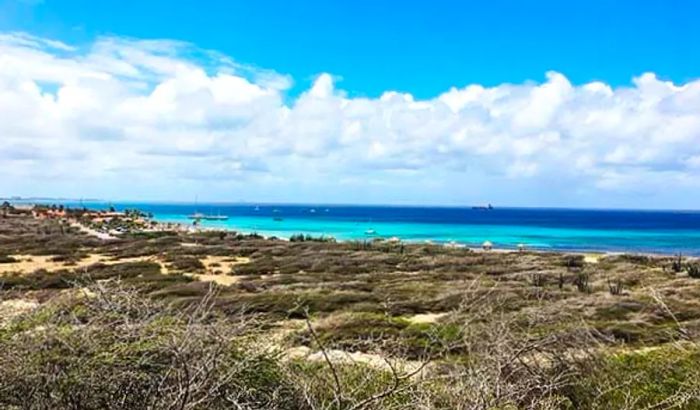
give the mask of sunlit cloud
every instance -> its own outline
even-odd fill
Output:
[[[100,180],[120,173],[131,178],[142,174],[169,185],[180,180],[209,180],[254,183],[297,181],[355,180],[364,173],[374,181],[391,181],[410,176],[421,178],[479,174],[507,180],[530,181],[560,179],[592,191],[653,192],[662,187],[697,187],[700,174],[700,80],[678,85],[658,79],[654,73],[643,73],[627,87],[613,87],[600,81],[575,86],[561,73],[549,72],[542,83],[504,84],[488,88],[478,84],[448,90],[432,99],[420,100],[409,94],[389,91],[376,98],[348,97],[330,73],[320,74],[308,89],[292,99],[286,94],[294,80],[287,75],[238,63],[233,58],[177,41],[105,37],[86,45],[72,45],[23,33],[0,34],[0,157],[10,178],[41,186],[60,178],[69,181]]]

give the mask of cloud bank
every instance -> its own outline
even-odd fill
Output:
[[[366,193],[373,202],[458,202],[484,198],[544,205],[581,200],[583,205],[606,206],[605,196],[633,205],[641,198],[663,198],[652,202],[671,205],[683,195],[699,201],[700,169],[700,80],[676,85],[647,72],[633,79],[631,86],[614,88],[600,81],[575,86],[561,73],[550,71],[543,82],[484,87],[478,84],[450,89],[432,99],[420,100],[407,93],[388,91],[376,98],[349,97],[329,73],[320,73],[309,88],[293,98],[288,93],[294,79],[271,71],[243,65],[224,55],[171,40],[139,40],[114,37],[101,38],[84,47],[22,33],[0,34],[0,161],[5,175],[0,188],[5,193],[137,197],[185,200],[195,194],[218,200],[261,199],[363,202]]]

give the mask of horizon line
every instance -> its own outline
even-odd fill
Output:
[[[194,202],[181,200],[169,200],[122,199],[110,200],[99,198],[78,198],[44,197],[40,196],[32,197],[25,197],[16,196],[12,197],[0,197],[0,201],[21,201],[25,202],[38,201],[81,202],[106,204],[153,204],[176,205],[268,205],[291,206],[331,206],[364,207],[409,208],[442,208],[467,209],[485,205],[483,204],[430,204],[408,203],[353,203],[331,202],[280,202],[239,200],[233,201],[219,200]],[[657,208],[593,207],[553,206],[537,206],[503,205],[494,207],[494,209],[553,210],[607,211],[665,212],[700,213],[700,209],[680,208]],[[488,206],[494,203],[487,203]]]

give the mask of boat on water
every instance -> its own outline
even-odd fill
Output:
[[[228,216],[224,215],[216,214],[218,215],[208,215],[198,212],[193,213],[187,216],[188,219],[197,220],[210,220],[215,221],[228,220],[229,218]]]
[[[472,209],[475,210],[492,210],[495,208],[489,203],[488,205],[482,206],[473,206]]]
[[[369,229],[365,231],[365,235],[376,235],[377,231],[373,229]]]
[[[229,219],[229,217],[225,215],[221,215],[217,214],[218,215],[207,215],[202,218],[202,219],[207,220],[212,220],[216,221],[227,220]]]

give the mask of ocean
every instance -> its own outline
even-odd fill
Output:
[[[269,236],[288,237],[297,233],[331,236],[339,240],[364,240],[396,237],[402,240],[413,242],[455,243],[469,246],[479,246],[485,241],[491,241],[496,248],[515,249],[520,243],[531,249],[574,251],[683,254],[700,256],[700,211],[583,210],[579,209],[516,208],[473,209],[468,207],[367,206],[331,205],[237,204],[191,204],[132,202],[113,202],[116,209],[135,208],[152,213],[157,221],[192,224],[186,216],[195,212],[211,215],[224,215],[230,218],[224,221],[201,221],[202,227],[219,228],[249,233],[254,232]],[[104,202],[82,202],[88,208],[103,209],[111,205]],[[66,206],[81,206],[79,202],[63,201]]]

